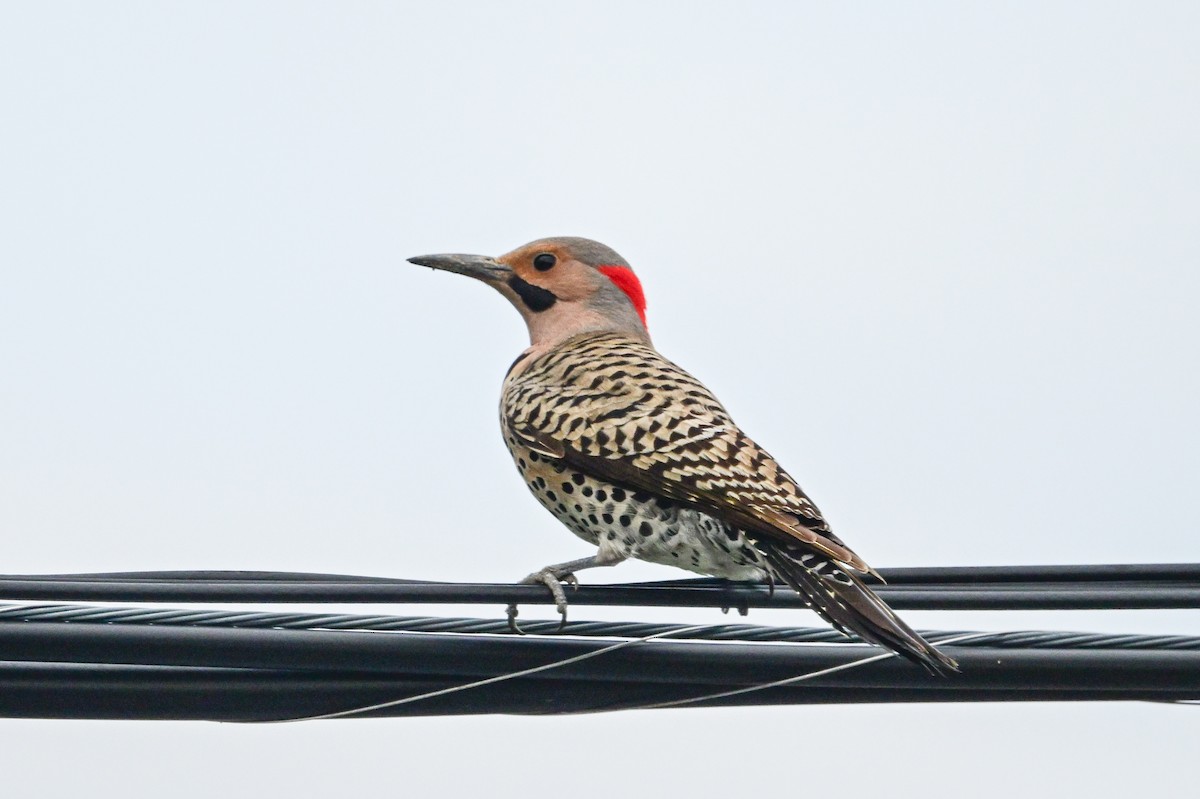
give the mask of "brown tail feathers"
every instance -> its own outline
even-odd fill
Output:
[[[805,597],[812,609],[844,633],[853,633],[865,640],[891,650],[903,657],[926,668],[932,675],[944,675],[949,671],[959,671],[957,663],[926,641],[903,621],[855,575],[844,569],[823,554],[759,542],[760,547],[777,578]]]

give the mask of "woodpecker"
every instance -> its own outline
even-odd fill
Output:
[[[598,548],[593,556],[545,567],[523,581],[548,587],[565,622],[567,603],[562,582],[576,584],[575,572],[635,558],[721,578],[785,583],[801,595],[809,606],[838,629],[887,648],[939,675],[958,665],[914,632],[861,579],[874,571],[832,531],[815,504],[779,464],[735,424],[724,407],[704,385],[655,349],[647,329],[643,288],[627,261],[607,246],[581,237],[540,238],[499,257],[451,254],[410,257],[411,263],[472,277],[493,287],[516,307],[528,327],[531,345],[512,362],[503,383],[499,415],[503,436],[520,475],[539,502],[576,535]],[[509,619],[515,628],[516,607],[509,607]]]

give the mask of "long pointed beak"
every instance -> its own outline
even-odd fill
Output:
[[[487,256],[463,254],[439,254],[412,257],[407,259],[411,263],[436,269],[460,274],[488,282],[495,282],[505,279],[512,274],[511,268]]]

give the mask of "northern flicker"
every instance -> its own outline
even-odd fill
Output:
[[[707,387],[655,350],[646,326],[644,290],[628,263],[611,248],[585,238],[561,237],[538,240],[499,257],[449,254],[413,257],[412,263],[469,276],[493,287],[514,305],[527,323],[531,344],[511,365],[503,383],[500,411],[502,434],[521,476],[538,501],[575,534],[598,548],[594,556],[545,567],[524,580],[549,587],[565,620],[566,600],[561,582],[575,583],[575,572],[635,558],[733,580],[784,582],[804,597],[809,606],[837,628],[889,649],[937,674],[957,669],[956,663],[920,637],[862,582],[860,575],[873,573],[869,566],[832,532],[819,510],[779,464],[740,429]]]

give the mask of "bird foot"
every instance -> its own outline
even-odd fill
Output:
[[[568,604],[563,585],[568,584],[573,588],[577,589],[579,585],[578,578],[571,572],[561,572],[552,567],[548,567],[531,574],[522,580],[521,584],[534,585],[543,584],[551,593],[560,616],[560,624],[555,632],[561,632],[565,627],[567,620],[567,612]],[[514,603],[507,606],[506,613],[510,632],[518,634],[525,634],[517,623],[518,606]]]
[[[740,600],[735,606],[739,616],[746,617],[749,613],[749,606],[747,600]],[[731,606],[725,605],[720,608],[721,612],[726,615],[730,612]]]

